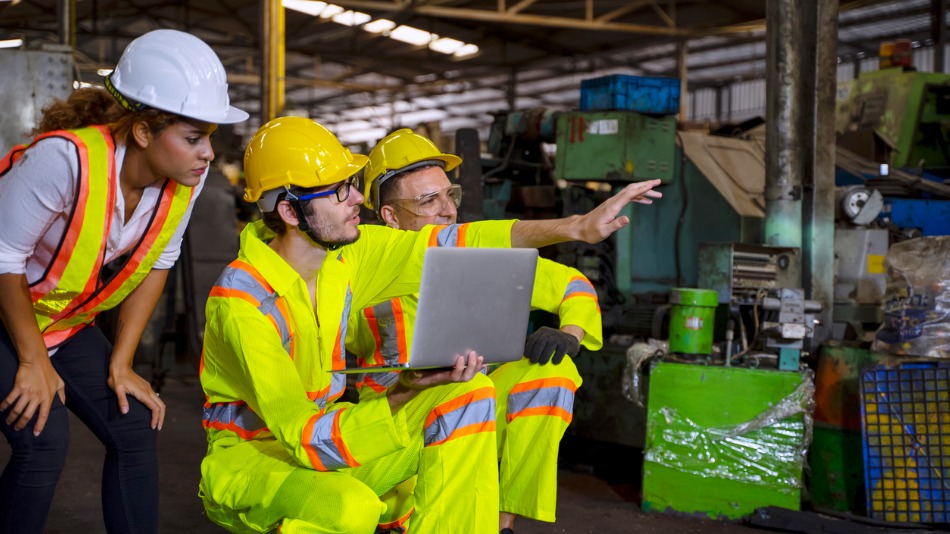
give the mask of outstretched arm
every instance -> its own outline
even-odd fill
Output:
[[[523,221],[516,221],[511,232],[511,247],[516,248],[538,248],[549,245],[569,241],[581,241],[589,243],[597,243],[607,238],[613,233],[629,224],[629,218],[625,216],[618,217],[621,210],[629,203],[652,204],[653,199],[662,198],[662,193],[652,190],[660,184],[660,180],[650,180],[629,185],[588,213],[559,219]]]

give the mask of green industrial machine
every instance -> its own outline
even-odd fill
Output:
[[[699,287],[697,275],[700,271],[699,245],[703,243],[720,242],[758,243],[761,239],[763,220],[761,216],[740,214],[691,160],[682,156],[682,147],[675,146],[675,183],[660,189],[664,195],[661,201],[647,206],[631,206],[627,214],[631,219],[631,225],[617,232],[617,272],[629,274],[618,278],[618,288],[629,293],[666,292],[676,285]]]
[[[576,112],[560,114],[557,118],[557,149],[555,178],[567,180],[626,182],[659,179],[665,183],[673,181],[674,173],[676,116],[655,117],[629,111],[605,111],[601,112]]]
[[[808,408],[815,387],[807,373],[660,362],[651,371],[644,455],[642,508],[646,511],[672,511],[735,519],[749,514],[759,507],[775,506],[796,510],[800,507],[803,467],[810,434]]]
[[[840,134],[863,130],[874,130],[895,148],[889,164],[897,167],[950,168],[950,74],[910,71],[896,67],[882,70],[864,72],[848,86],[840,89],[836,120],[836,129]]]

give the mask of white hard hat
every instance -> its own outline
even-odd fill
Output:
[[[223,124],[242,122],[248,118],[248,113],[229,105],[226,72],[218,57],[206,43],[193,35],[175,30],[163,29],[149,32],[133,40],[124,50],[115,69],[105,80],[106,87],[124,107],[134,110],[149,107],[210,123]]]

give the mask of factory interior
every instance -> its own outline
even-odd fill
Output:
[[[251,113],[248,122],[221,125],[214,139],[214,160],[164,292],[135,353],[135,367],[168,405],[164,429],[159,433],[161,532],[222,533],[205,515],[197,488],[207,443],[201,420],[205,397],[198,377],[207,297],[221,272],[238,254],[240,231],[261,214],[242,198],[244,149],[257,129],[275,116],[308,117],[326,126],[355,154],[366,154],[389,132],[408,127],[464,161],[451,177],[462,188],[459,222],[499,219],[550,219],[586,213],[631,182],[658,179],[662,200],[623,208],[631,223],[601,243],[570,242],[541,248],[540,256],[577,269],[593,283],[602,315],[604,348],[581,351],[574,359],[582,380],[559,452],[556,522],[518,519],[518,534],[562,533],[925,532],[950,530],[950,70],[947,0],[175,0],[0,0],[0,155],[29,140],[43,107],[77,88],[100,85],[130,41],[150,30],[165,28],[187,31],[210,44],[227,70],[230,103]],[[48,517],[47,533],[104,532],[99,492],[102,447],[74,418],[67,461]],[[549,325],[557,318],[536,310],[530,324]],[[372,210],[362,208],[363,224],[381,224]],[[3,464],[11,452],[0,444]]]

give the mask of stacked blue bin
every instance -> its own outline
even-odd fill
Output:
[[[656,115],[671,115],[679,113],[680,105],[680,82],[679,78],[651,77],[627,75],[610,75],[581,81],[581,94],[580,111],[600,111],[621,110]]]

